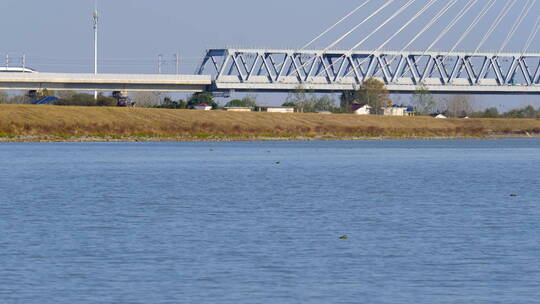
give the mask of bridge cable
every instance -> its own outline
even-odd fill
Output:
[[[415,37],[408,42],[400,51],[400,53],[402,53],[413,43],[430,28],[436,22],[450,9],[456,4],[457,4],[459,0],[450,0],[443,8],[443,9],[436,14],[422,29],[422,30],[417,33]],[[391,60],[389,64],[392,64],[399,56],[400,55],[395,55]],[[403,72],[406,73],[410,70],[410,67],[406,67],[408,69]],[[423,57],[427,52],[427,50],[425,50],[422,54]]]
[[[509,1],[505,3],[505,5],[499,14],[494,20],[490,27],[478,45],[474,52],[474,54],[476,54],[491,36],[495,30],[517,2],[517,0],[512,0],[514,1]]]
[[[530,46],[534,40],[540,30],[540,15],[539,15],[533,28],[528,38],[524,48],[522,52],[522,54],[525,54],[528,50]]]
[[[423,29],[404,47],[401,49],[400,53],[404,52],[406,48],[407,48],[425,32],[449,10],[456,4],[457,4],[459,0],[455,0],[448,2],[439,13],[437,13]],[[394,56],[390,62],[390,64],[397,59],[398,56]],[[406,72],[410,71],[410,67],[408,67],[402,72],[404,73],[408,73]],[[427,49],[425,50],[424,50],[421,56],[424,56],[429,50]]]
[[[496,0],[489,0],[466,30],[461,36],[458,40],[453,46],[449,53],[452,53],[459,45],[470,33],[493,6],[496,2]],[[444,58],[443,61],[444,63]]]
[[[431,0],[419,11],[405,24],[388,39],[377,48],[376,51],[379,51],[396,36],[419,17],[434,4],[440,0]],[[394,62],[397,57],[398,56],[394,56],[387,65],[391,65]],[[359,64],[354,67],[356,67],[360,66],[368,60],[367,58],[363,60],[359,63]],[[459,0],[453,0],[449,2],[448,1],[447,5],[453,2],[454,4]],[[345,76],[349,76],[352,72],[353,71],[349,71]],[[416,39],[420,35],[417,35]],[[403,48],[402,51],[400,52],[403,52]]]
[[[378,51],[383,49],[386,45],[398,35],[413,22],[418,18],[427,10],[434,4],[440,0],[431,0],[419,11],[405,24],[390,37],[377,48]]]
[[[451,8],[460,0],[456,0],[453,2],[448,2],[446,6],[426,25],[414,38],[411,42],[404,47],[401,51],[402,52],[415,40],[421,35],[439,19]],[[464,9],[459,12],[453,20],[459,21],[467,12],[472,6],[467,9],[467,5],[471,5],[472,0],[464,7]],[[424,50],[420,56],[425,56],[429,52],[431,47]],[[411,66],[407,66],[407,67],[401,74],[407,73],[411,70]],[[446,33],[442,33],[434,42],[435,43],[439,41]],[[450,23],[445,30],[447,32],[454,26]],[[477,2],[475,1],[472,5],[473,5]],[[394,59],[396,58],[398,57],[394,57]]]
[[[383,27],[399,15],[404,11],[417,0],[410,0],[396,12],[392,15],[384,22],[375,29],[361,41],[354,46],[350,49],[349,49],[347,53],[349,53],[353,51],[359,46],[373,35],[376,33]],[[331,63],[328,67],[323,70],[323,72],[325,72],[332,67],[339,61],[339,59],[333,63]],[[369,59],[365,58],[359,65],[360,65]],[[347,56],[345,55],[344,55],[339,58],[345,60],[343,59]],[[400,30],[401,31],[407,26],[403,26]],[[408,26],[411,22],[408,22],[406,25]],[[431,0],[428,4],[432,2],[435,0]],[[416,18],[418,17],[417,15]],[[349,74],[351,73],[350,71]]]
[[[426,51],[430,51],[458,22],[462,19],[465,15],[478,1],[479,0],[469,0],[469,1],[456,16],[445,28],[434,41],[430,44],[426,50]]]
[[[402,13],[404,11],[417,0],[410,0],[390,17],[368,35],[349,50],[349,52],[356,50],[357,48],[370,38],[382,28],[396,17]]]
[[[460,0],[453,0],[448,2],[447,2],[446,6],[431,19],[429,23],[424,26],[421,31],[417,33],[417,35],[406,44],[401,50],[402,53],[404,51],[411,45],[436,22],[452,7]]]
[[[485,4],[487,5],[483,6],[479,13],[458,40],[453,46],[449,52],[445,55],[441,61],[443,66],[450,55],[468,35],[481,20],[493,6],[495,4],[496,0],[490,0]],[[461,64],[458,74],[460,74],[463,66]]]
[[[303,50],[310,46],[315,42],[324,36],[340,24],[346,20],[354,14],[359,10],[372,1],[373,0],[366,0],[365,2],[354,9],[341,19],[337,22],[328,28],[308,43],[301,48],[301,50]]]
[[[388,6],[394,2],[396,1],[394,0],[388,0],[385,4],[380,7],[374,12],[359,23],[350,30],[340,37],[335,41],[326,47],[324,50],[325,51],[330,49],[341,42],[341,41],[347,37],[352,33],[355,31],[366,22],[368,21]]]
[[[381,6],[371,14],[360,22],[347,32],[332,43],[323,49],[322,52],[323,53],[327,51],[333,47],[338,44],[352,33],[357,30],[357,29],[379,13],[395,1],[396,0],[388,0],[385,4]],[[318,56],[314,56],[314,57],[302,64],[300,66],[298,69],[299,71],[307,65],[316,60]],[[279,65],[280,67],[286,63],[284,62]],[[325,72],[329,69],[325,69],[324,72]]]
[[[498,53],[502,52],[512,38],[515,33],[526,17],[534,4],[536,0],[534,0],[529,8],[529,3],[531,3],[531,0],[527,0],[527,1],[521,12],[519,16],[516,20],[506,38],[501,46]]]

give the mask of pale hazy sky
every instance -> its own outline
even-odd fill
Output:
[[[207,48],[234,45],[253,47],[300,47],[365,0],[274,0],[270,1],[252,0],[198,0],[97,0],[101,15],[100,30],[100,72],[154,73],[157,69],[157,56],[162,53],[171,64],[164,66],[164,72],[173,72],[172,56],[176,51],[181,53],[181,73],[193,73]],[[92,72],[93,42],[91,16],[95,0],[1,0],[0,5],[0,59],[8,52],[15,62],[22,53],[27,54],[28,64],[41,71],[66,72]],[[375,48],[426,4],[428,0],[416,0],[413,6],[365,44],[363,48]],[[472,49],[485,33],[490,24],[508,0],[499,0],[457,49]],[[408,0],[396,0],[395,4],[371,22],[360,28],[339,46],[344,49],[348,49],[404,4]],[[488,0],[481,0],[435,48],[450,49]],[[448,0],[438,0],[436,4],[389,45],[389,49],[397,49],[412,37]],[[317,47],[325,47],[387,0],[373,0],[371,4],[318,43]],[[512,24],[528,0],[520,0],[483,49],[497,49],[506,36]],[[521,51],[533,23],[540,14],[540,3],[536,3],[510,43],[509,50]],[[459,0],[460,4],[413,45],[410,49],[424,49],[452,18],[469,0]],[[513,101],[520,103],[533,103],[537,97],[513,97]],[[530,50],[540,50],[540,37],[536,37]]]

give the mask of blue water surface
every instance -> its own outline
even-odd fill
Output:
[[[251,303],[413,303],[417,304],[476,303],[540,303],[540,140],[532,139],[505,140],[289,142],[105,143],[18,143],[0,144],[0,303]]]

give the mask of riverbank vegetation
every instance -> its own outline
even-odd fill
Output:
[[[370,105],[372,114],[383,114],[382,108],[393,106],[407,108],[406,115],[427,116],[435,117],[439,114],[452,118],[540,118],[540,108],[536,108],[530,105],[525,107],[502,112],[497,107],[480,108],[472,96],[460,95],[434,96],[430,93],[426,86],[420,84],[414,93],[409,96],[407,101],[401,102],[402,96],[396,95],[392,96],[381,81],[372,78],[365,80],[358,90],[344,92],[339,95],[331,94],[317,94],[299,87],[288,94],[281,106],[294,107],[297,112],[308,113],[316,113],[351,114],[353,106],[358,109],[357,105]],[[250,95],[220,103],[212,93],[206,92],[192,94],[185,99],[175,99],[163,93],[151,92],[132,93],[129,99],[119,95],[112,98],[99,93],[97,100],[92,94],[61,91],[55,92],[44,89],[34,92],[34,95],[26,94],[10,96],[4,92],[0,92],[0,104],[30,104],[46,96],[54,96],[58,99],[52,104],[59,106],[110,107],[123,106],[133,106],[141,108],[178,109],[193,109],[199,105],[209,105],[213,110],[234,107],[254,108],[268,103],[258,101],[256,95]],[[129,100],[122,102],[121,98]],[[271,103],[276,104],[275,100]]]
[[[352,139],[375,138],[434,138],[540,136],[540,119],[436,119],[429,117],[390,117],[370,115],[362,116],[349,114],[329,115],[299,113],[291,114],[263,113],[240,113],[221,111],[199,111],[144,108],[93,107],[12,105],[0,105],[0,138],[4,141],[133,140],[231,140],[286,139]]]

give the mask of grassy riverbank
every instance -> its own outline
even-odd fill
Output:
[[[132,140],[240,140],[307,139],[353,139],[376,138],[436,138],[540,136],[540,119],[436,119],[428,117],[395,117],[340,115],[252,113],[238,113],[219,111],[199,111],[135,108],[38,106],[28,105],[0,105],[0,141],[27,141]]]

